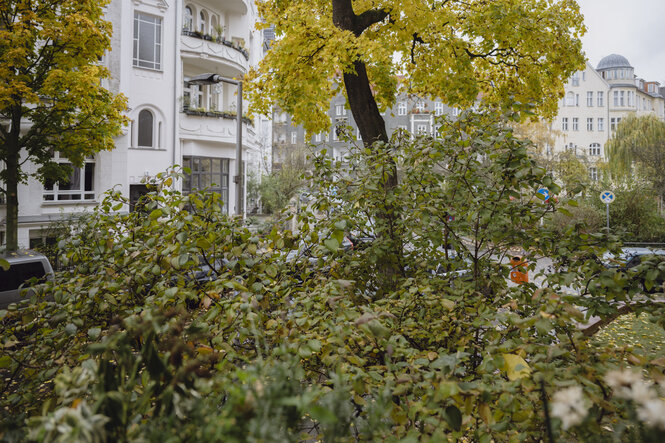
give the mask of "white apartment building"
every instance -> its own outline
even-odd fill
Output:
[[[554,154],[572,149],[576,154],[585,156],[590,160],[589,175],[592,180],[598,179],[597,162],[605,159],[605,146],[622,118],[632,114],[639,115],[654,114],[665,121],[665,100],[659,91],[659,82],[647,81],[636,76],[633,68],[625,57],[615,54],[603,57],[595,70],[588,62],[585,69],[572,75],[565,87],[565,94],[559,105],[559,111],[551,126],[556,138],[554,145],[547,154]]]
[[[208,187],[222,194],[228,214],[236,214],[246,209],[235,207],[236,133],[236,86],[231,84],[194,85],[188,83],[189,78],[206,73],[218,74],[223,77],[241,79],[250,67],[262,58],[265,50],[263,34],[254,27],[259,17],[253,0],[112,0],[107,9],[107,19],[113,23],[112,48],[101,61],[110,69],[112,77],[106,86],[113,92],[128,96],[128,116],[131,122],[117,139],[113,151],[100,153],[86,163],[84,167],[75,169],[68,184],[44,183],[31,179],[19,188],[19,247],[33,247],[44,239],[49,222],[90,209],[98,203],[106,190],[114,187],[135,201],[146,190],[145,181],[174,165],[187,166],[192,171],[179,186],[184,192]],[[254,120],[244,119],[242,126],[243,168],[245,178],[249,169],[258,168],[271,140],[271,126],[266,117],[257,116]],[[0,230],[4,229],[4,206],[0,206]]]

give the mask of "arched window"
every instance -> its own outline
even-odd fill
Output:
[[[575,94],[571,91],[569,91],[566,95],[566,106],[575,106]]]
[[[214,34],[215,37],[220,38],[222,37],[221,32],[221,28],[219,27],[218,20],[216,15],[211,15],[210,34]]]
[[[199,27],[199,31],[202,35],[207,33],[207,15],[205,11],[201,10],[199,14],[199,24],[198,22]]]
[[[189,31],[193,31],[194,28],[193,23],[193,16],[192,9],[188,6],[186,6],[184,10],[183,29]]]
[[[154,117],[152,112],[146,109],[140,111],[138,118],[138,147],[154,147]]]

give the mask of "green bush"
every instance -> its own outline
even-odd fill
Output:
[[[665,243],[665,218],[658,211],[658,198],[649,187],[634,183],[624,186],[611,188],[616,196],[615,201],[610,204],[610,229],[621,236],[622,240],[636,242],[656,242]],[[599,198],[601,190],[597,189],[589,193],[589,204],[600,210],[605,214],[606,208]]]
[[[516,140],[505,128],[505,120],[489,114],[468,114],[454,122],[442,120],[440,141],[422,137],[372,151],[360,148],[352,157],[346,172],[324,155],[317,158],[311,189],[316,189],[314,202],[299,214],[299,234],[277,230],[259,237],[222,213],[219,194],[180,194],[169,189],[174,177],[164,173],[142,212],[115,214],[126,200],[115,192],[108,195],[80,233],[58,244],[68,267],[25,305],[1,312],[3,355],[0,359],[2,437],[6,440],[66,440],[75,438],[102,441],[300,441],[308,439],[331,441],[503,441],[544,440],[548,434],[564,439],[658,438],[658,423],[636,419],[631,404],[613,397],[605,373],[621,364],[626,353],[589,345],[589,337],[578,329],[582,307],[591,315],[617,314],[616,299],[663,318],[662,304],[640,299],[635,283],[620,273],[602,269],[592,257],[609,248],[608,237],[587,232],[581,225],[569,226],[564,235],[539,223],[549,210],[566,210],[566,202],[542,202],[535,191],[541,187],[558,190],[552,179],[527,155],[527,142]],[[557,271],[546,276],[542,286],[507,284],[509,268],[503,259],[514,245],[523,245],[532,257],[550,256]],[[341,247],[345,235],[362,231],[378,238],[348,252]],[[392,192],[380,185],[386,167],[398,164],[402,179]],[[582,396],[574,415],[561,413],[563,391]],[[217,279],[202,283],[191,278],[202,265],[209,266]],[[641,361],[654,376],[663,376],[659,362]],[[566,296],[563,289],[577,288],[584,297]],[[395,211],[377,221],[388,207]]]

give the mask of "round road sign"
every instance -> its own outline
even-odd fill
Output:
[[[615,199],[615,194],[611,191],[604,191],[600,193],[600,198],[603,203],[608,204],[612,203]]]
[[[536,191],[544,197],[544,201],[547,202],[549,199],[550,193],[549,195],[549,190],[545,188],[540,188]]]

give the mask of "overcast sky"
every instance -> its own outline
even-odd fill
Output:
[[[577,0],[586,23],[587,32],[583,38],[583,47],[591,65],[595,68],[604,56],[614,53],[622,55],[627,58],[635,70],[636,75],[647,80],[657,80],[665,87],[665,0]]]

